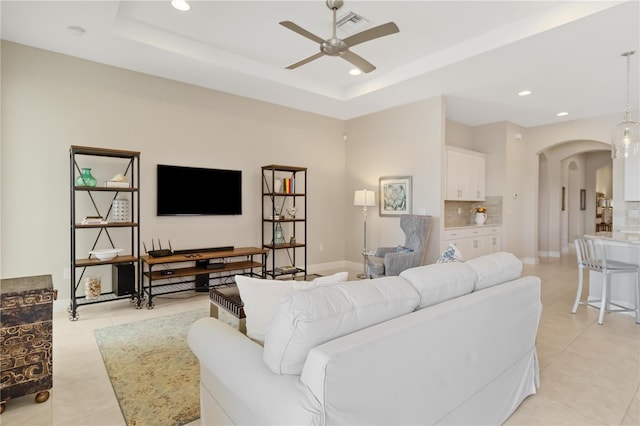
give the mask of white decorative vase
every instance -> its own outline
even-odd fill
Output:
[[[485,223],[487,218],[487,217],[486,213],[477,212],[475,215],[475,220],[476,224],[481,225]]]
[[[279,193],[281,190],[282,182],[280,179],[276,179],[274,182],[274,193]]]
[[[123,196],[118,195],[114,200],[112,204],[112,218],[114,222],[129,222],[130,213],[129,204],[129,200]]]

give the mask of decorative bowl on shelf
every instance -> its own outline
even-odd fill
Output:
[[[119,253],[123,251],[123,249],[98,249],[100,250],[95,250],[88,252],[92,255],[93,255],[100,260],[110,260],[116,257]]]

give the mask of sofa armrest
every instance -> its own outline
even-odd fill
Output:
[[[241,401],[252,414],[264,424],[314,424],[321,412],[317,403],[309,393],[299,382],[299,376],[273,374],[263,361],[263,352],[262,347],[235,329],[214,318],[202,318],[194,323],[188,332],[188,345],[199,360],[202,369],[208,370],[236,399]],[[224,410],[224,398],[218,402]]]

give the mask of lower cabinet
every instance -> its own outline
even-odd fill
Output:
[[[462,257],[466,260],[492,253],[497,252],[501,250],[501,226],[483,226],[479,227],[458,228],[444,231],[441,246],[441,251],[443,251],[448,247],[449,243],[454,243],[461,253]]]

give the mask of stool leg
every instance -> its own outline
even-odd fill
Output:
[[[603,323],[604,314],[607,308],[608,303],[608,276],[609,274],[602,270],[603,281],[602,279],[602,288],[601,303],[598,324],[602,325]]]
[[[583,287],[583,281],[584,269],[582,265],[579,265],[578,270],[579,277],[578,278],[578,285],[577,292],[574,304],[571,313],[575,314],[579,305]]]
[[[636,324],[640,324],[640,269],[636,274],[636,281],[635,292],[636,300],[635,304],[636,312]]]

